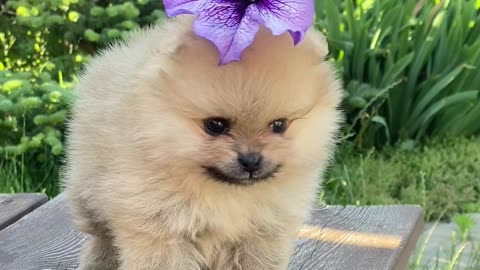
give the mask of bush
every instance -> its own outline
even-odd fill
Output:
[[[68,81],[80,70],[85,57],[116,39],[124,37],[130,31],[145,25],[154,23],[164,17],[162,1],[140,0],[134,1],[122,1],[52,0],[41,1],[31,0],[9,0],[5,4],[0,15],[0,43],[5,49],[0,51],[0,59],[4,59],[0,65],[7,69],[24,71],[37,70],[46,70],[55,74],[61,71]]]
[[[374,150],[362,153],[353,152],[351,147],[344,146],[339,153],[334,166],[330,169],[325,181],[325,190],[321,198],[330,204],[356,204],[360,205],[383,204],[417,204],[423,206],[426,211],[427,220],[433,220],[441,217],[448,220],[453,214],[460,212],[473,212],[480,211],[480,149],[480,140],[476,138],[458,138],[456,139],[436,139],[416,148],[409,144],[398,145],[394,147],[388,147],[379,152]]]
[[[25,191],[38,191],[42,188],[50,194],[56,194],[58,188],[56,184],[59,160],[63,152],[63,137],[62,128],[68,112],[68,105],[71,101],[71,86],[67,84],[60,84],[51,78],[49,73],[44,72],[36,76],[31,72],[20,72],[0,71],[0,177],[3,182],[0,186],[0,192]]]
[[[25,0],[9,0],[1,7],[0,20],[0,103],[0,192],[23,192],[44,191],[52,197],[59,193],[58,174],[63,152],[64,123],[69,111],[72,84],[76,82],[76,74],[80,72],[83,65],[87,63],[92,53],[114,41],[125,36],[130,31],[155,22],[164,18],[162,1],[139,0],[134,1],[49,0],[45,1]]]
[[[409,139],[421,139],[428,135],[471,135],[480,133],[480,74],[478,70],[480,63],[480,5],[478,1],[470,0],[442,1],[392,0],[372,1],[326,0],[316,2],[318,28],[326,32],[332,53],[331,57],[337,64],[342,72],[348,94],[344,104],[349,117],[349,125],[346,130],[349,136],[355,136],[355,143],[360,146],[379,146]]]

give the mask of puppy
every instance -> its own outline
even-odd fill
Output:
[[[80,269],[165,270],[278,270],[287,268],[297,230],[308,215],[322,173],[331,155],[340,117],[338,108],[341,98],[341,87],[331,67],[324,59],[328,51],[323,35],[311,29],[303,42],[295,47],[289,33],[275,37],[267,29],[261,29],[253,45],[244,52],[242,60],[219,67],[219,54],[210,42],[192,33],[192,17],[183,16],[156,27],[136,33],[130,40],[113,46],[94,58],[84,73],[76,90],[77,96],[68,133],[68,158],[64,184],[71,203],[76,226],[89,236],[81,255]]]

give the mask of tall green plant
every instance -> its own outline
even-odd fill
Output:
[[[357,144],[362,146],[381,145],[399,140],[420,139],[427,135],[470,135],[480,132],[480,99],[479,95],[480,83],[480,2],[472,0],[431,1],[363,0],[318,0],[316,4],[317,23],[319,28],[326,32],[331,51],[331,59],[336,62],[343,74],[348,94],[345,107],[352,124],[346,132],[354,133]]]

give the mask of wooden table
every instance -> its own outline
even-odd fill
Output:
[[[390,269],[399,270],[406,269],[410,255],[423,228],[423,210],[417,206],[373,206],[365,207],[349,206],[345,207],[330,206],[314,210],[312,220],[299,233],[298,244],[291,260],[289,270],[315,270],[320,269],[337,270],[385,270]],[[38,194],[23,194],[11,196],[0,195],[0,270],[76,269],[78,265],[78,257],[81,246],[86,237],[74,229],[71,223],[68,205],[64,195],[60,195],[51,201],[39,207],[37,207],[46,201],[46,197]]]

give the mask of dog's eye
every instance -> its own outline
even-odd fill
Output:
[[[217,136],[228,133],[228,132],[230,128],[230,123],[227,119],[221,118],[209,118],[204,121],[204,125],[205,131],[209,134],[213,136]]]
[[[285,132],[287,128],[287,120],[285,119],[277,119],[270,124],[270,129],[271,127],[272,132],[276,133],[281,134]]]

